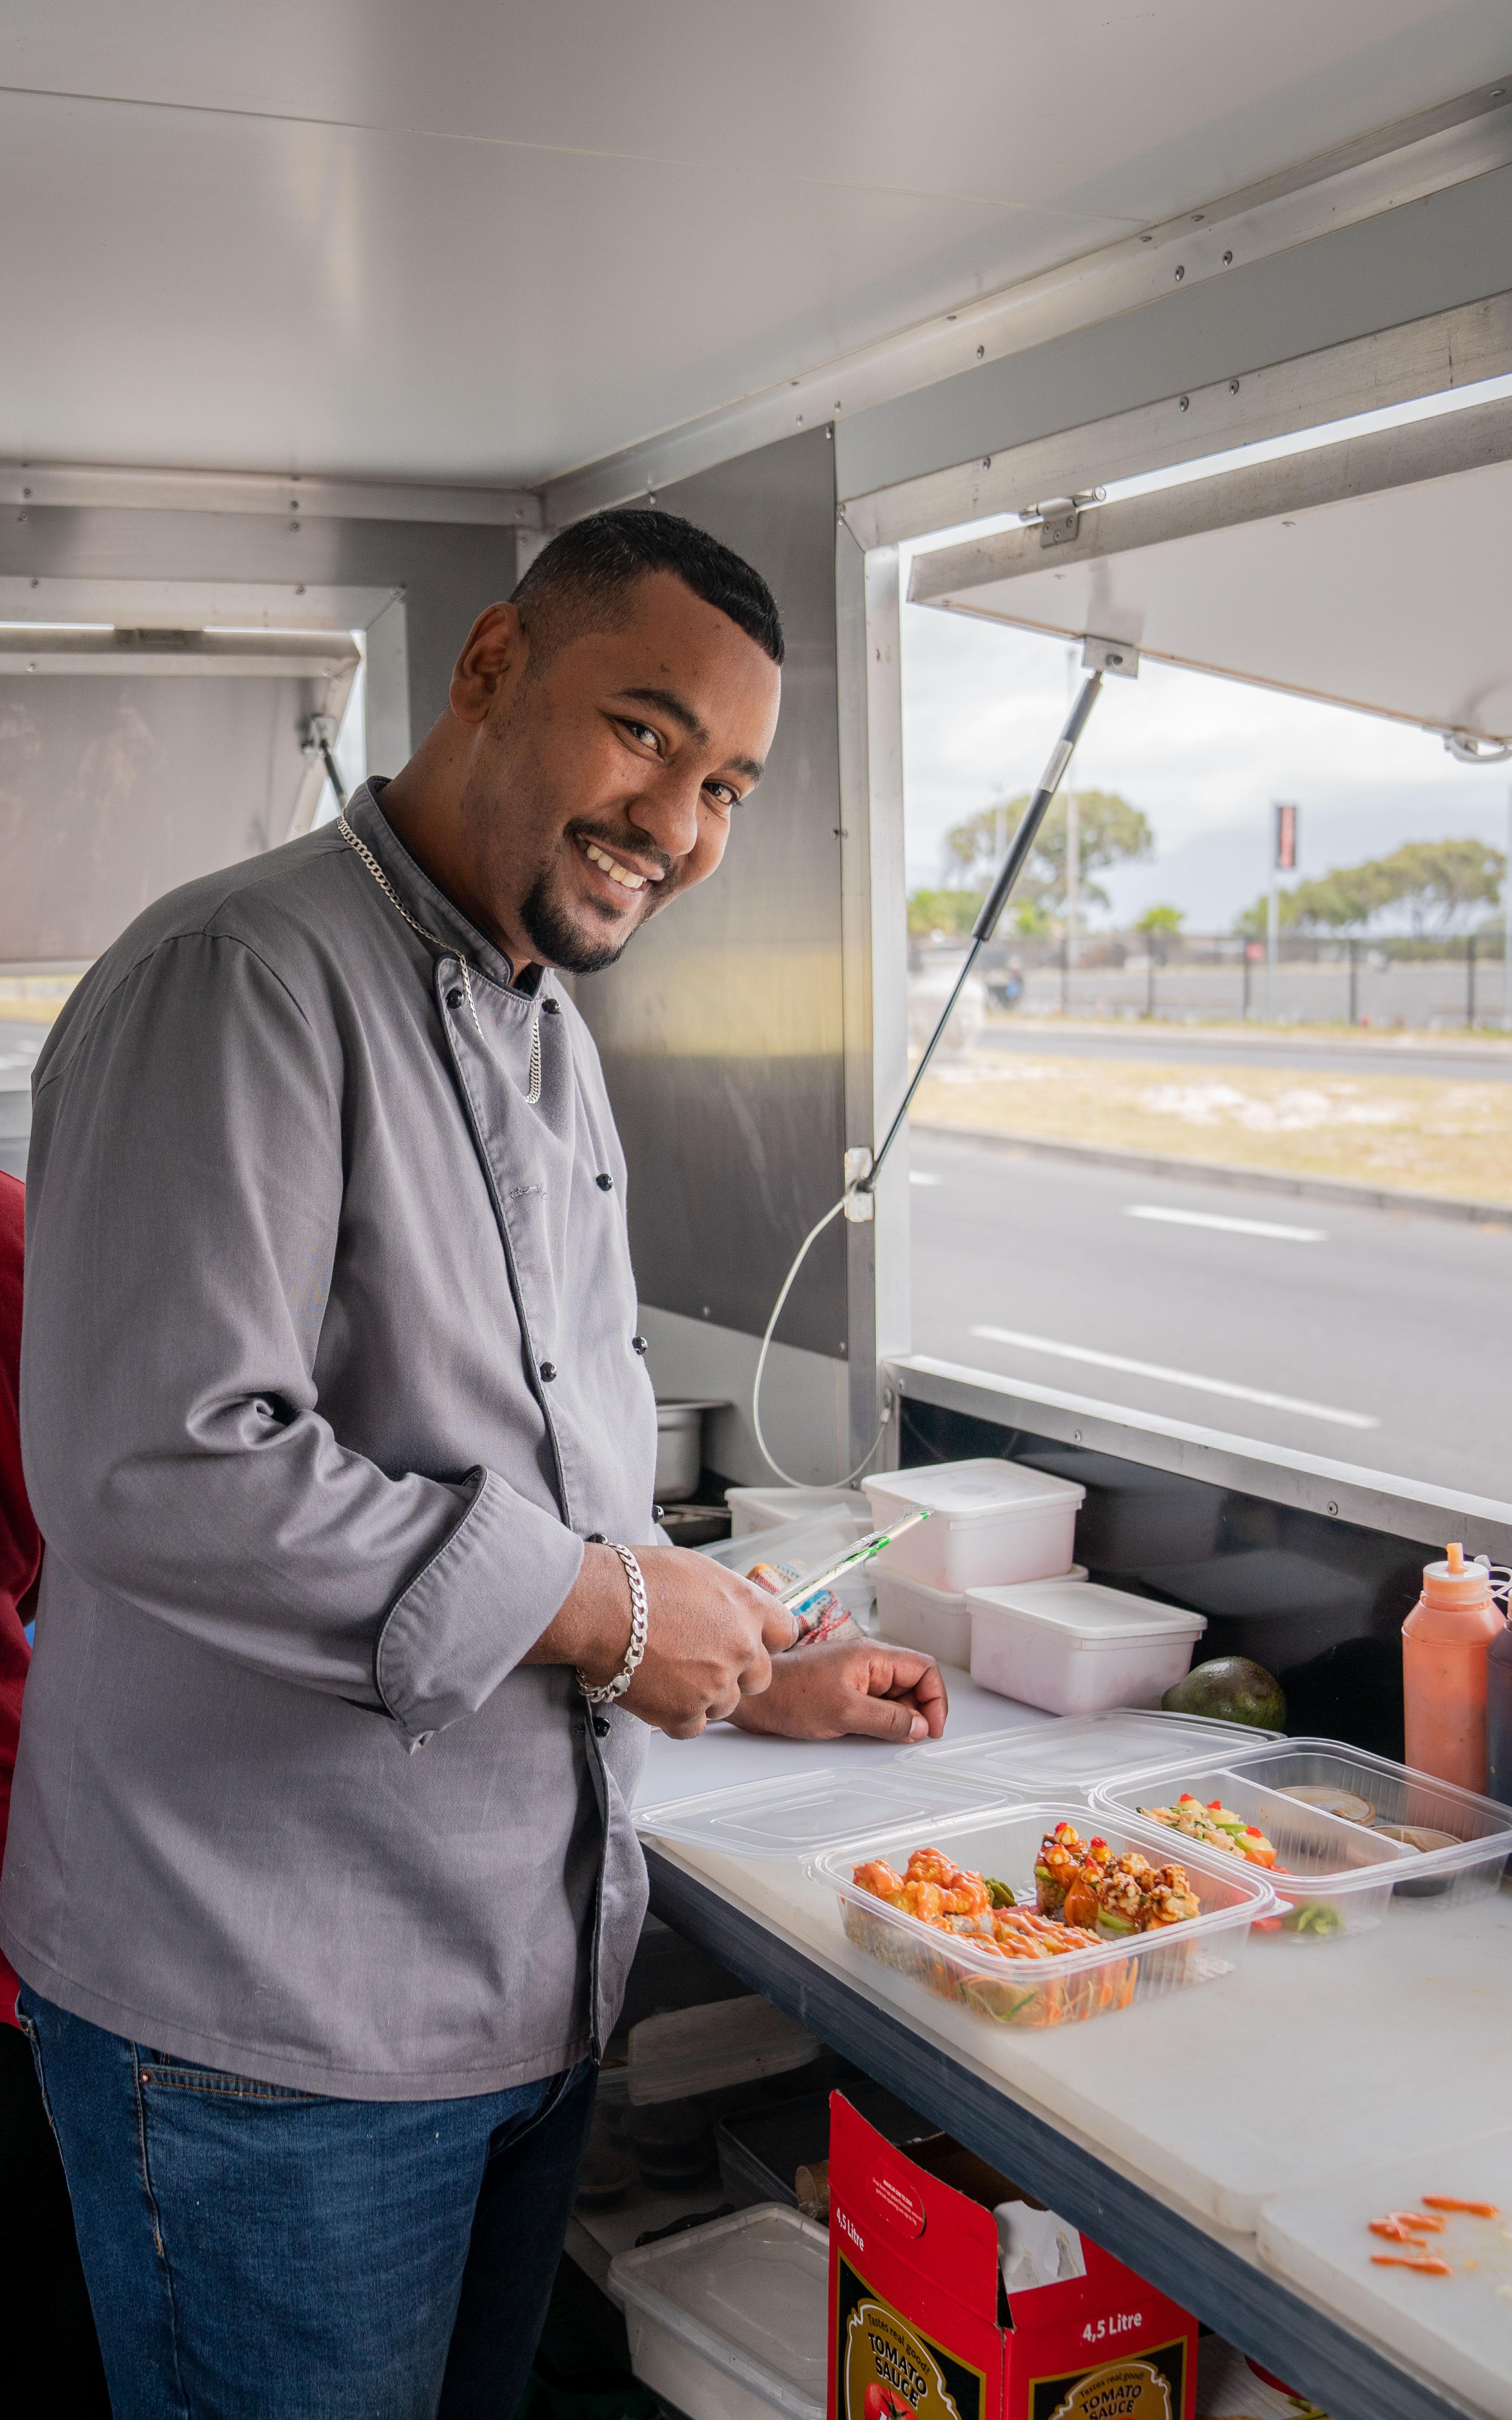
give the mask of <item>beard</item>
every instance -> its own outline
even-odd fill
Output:
[[[608,969],[619,959],[636,928],[620,939],[596,941],[582,933],[568,916],[560,900],[550,872],[541,872],[521,904],[520,920],[528,938],[546,962],[573,974],[590,974]]]

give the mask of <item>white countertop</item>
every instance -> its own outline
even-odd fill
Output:
[[[694,1740],[679,1741],[653,1732],[637,1797],[638,1806],[658,1807],[714,1790],[829,1767],[861,1767],[891,1762],[900,1755],[898,1744],[853,1737],[828,1741],[788,1741],[748,1733],[720,1722]],[[973,1737],[1053,1722],[1058,1718],[977,1686],[963,1668],[941,1665],[949,1701],[945,1739],[949,1745]]]

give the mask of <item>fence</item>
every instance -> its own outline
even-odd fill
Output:
[[[991,1003],[1006,1006],[1001,988],[1013,958],[1023,986],[1014,1006],[1020,1015],[1172,1022],[1244,1021],[1447,1031],[1503,1030],[1507,1022],[1500,933],[1427,943],[1317,942],[1286,936],[1273,971],[1239,939],[1183,937],[1162,962],[1118,936],[1087,936],[1069,970],[1059,942],[1028,944],[1011,952],[996,943],[985,970]],[[918,963],[928,966],[935,953],[925,945]],[[959,943],[938,953],[959,962]]]

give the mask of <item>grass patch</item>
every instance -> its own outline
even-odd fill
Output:
[[[1068,1141],[1502,1204],[1512,1204],[1512,1083],[1428,1078],[1397,1071],[1337,1075],[1224,1062],[1196,1065],[1124,1058],[1003,1058],[994,1051],[932,1073],[921,1088],[914,1114],[923,1124],[1039,1140]]]

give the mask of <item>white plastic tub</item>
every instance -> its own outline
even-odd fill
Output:
[[[1079,2022],[1230,1973],[1241,1956],[1252,1924],[1275,1907],[1270,1881],[1241,1859],[1190,1858],[1176,1854],[1169,1832],[1133,1818],[1099,1816],[1094,1827],[1086,1806],[1040,1804],[949,1818],[926,1831],[918,1826],[868,1836],[863,1842],[825,1852],[810,1862],[809,1872],[837,1891],[845,1932],[854,1947],[937,1997],[960,2003],[987,2021],[1019,2028],[1037,2028]],[[1086,1839],[1095,1828],[1118,1854],[1136,1848],[1154,1865],[1182,1864],[1201,1910],[1197,1917],[1162,1931],[1135,1934],[1047,1959],[1008,1959],[894,1909],[853,1882],[854,1868],[880,1856],[901,1870],[915,1849],[936,1846],[964,1867],[1007,1884],[1024,1905],[1035,1906],[1034,1863],[1042,1838],[1061,1820],[1075,1824]]]
[[[797,1486],[730,1486],[724,1493],[732,1522],[732,1539],[739,1539],[818,1512],[838,1511],[856,1516],[864,1531],[872,1526],[865,1498],[855,1489]]]
[[[825,2420],[827,2358],[828,2239],[825,2230],[776,2204],[751,2208],[656,2244],[618,2255],[609,2267],[609,2291],[625,2311],[634,2374],[689,2420],[771,2420],[775,2412],[791,2420]]]
[[[1086,1494],[1081,1485],[1005,1461],[980,1458],[894,1472],[862,1481],[878,1528],[914,1510],[926,1509],[932,1516],[887,1549],[876,1567],[956,1594],[973,1587],[1061,1575],[1072,1566],[1075,1518]]]
[[[972,1651],[971,1606],[967,1593],[939,1590],[884,1568],[876,1570],[877,1635],[889,1644],[911,1648],[963,1668],[970,1665]],[[1077,1564],[1065,1576],[1068,1581],[1086,1581],[1086,1568]]]
[[[1120,1707],[1156,1707],[1164,1692],[1187,1674],[1196,1644],[1207,1627],[1205,1617],[1068,1575],[1024,1584],[980,1588],[968,1591],[971,1676],[976,1684],[1058,1714],[1087,1714]]]

